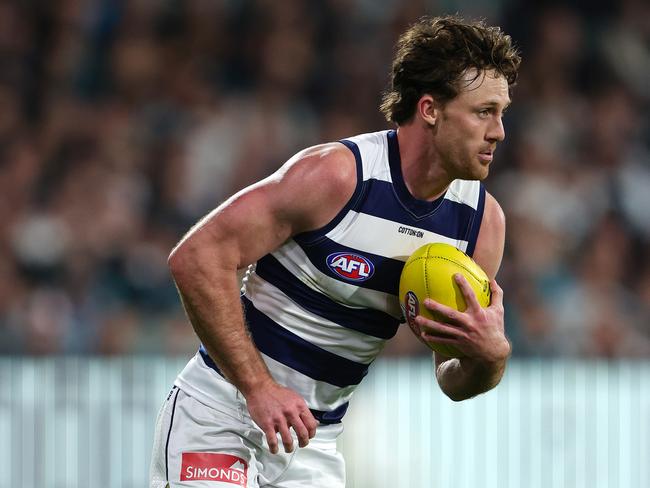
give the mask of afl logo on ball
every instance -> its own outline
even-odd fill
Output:
[[[326,259],[327,265],[337,275],[347,280],[358,282],[367,280],[374,274],[374,266],[370,260],[362,256],[355,254],[343,252],[330,254]]]
[[[407,322],[413,326],[415,318],[419,315],[419,301],[415,293],[411,291],[409,291],[405,294],[404,303],[405,308],[404,312]]]

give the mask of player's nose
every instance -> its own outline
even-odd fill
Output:
[[[505,138],[505,131],[501,117],[495,117],[493,121],[488,128],[486,135],[486,140],[493,142],[502,142]]]

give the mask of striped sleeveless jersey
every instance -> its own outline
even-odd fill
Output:
[[[275,380],[299,393],[321,423],[338,423],[346,411],[350,397],[387,340],[394,336],[402,319],[398,296],[399,279],[404,262],[412,252],[425,243],[434,242],[448,243],[472,255],[482,219],[486,191],[479,181],[455,180],[441,197],[431,202],[419,200],[410,195],[402,178],[397,133],[392,130],[361,135],[341,141],[355,156],[357,168],[357,184],[353,196],[343,210],[324,228],[297,235],[257,262],[254,271],[248,274],[242,299],[247,322],[253,339]],[[202,346],[199,352],[206,365],[218,371]]]

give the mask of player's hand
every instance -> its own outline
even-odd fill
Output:
[[[299,446],[306,447],[310,439],[314,437],[318,423],[312,414],[303,398],[291,389],[282,386],[270,380],[262,387],[258,387],[246,397],[248,409],[252,419],[263,431],[266,437],[271,453],[276,454],[278,450],[278,441],[276,433],[280,434],[285,452],[293,452],[293,439],[290,431],[291,427],[297,435]]]
[[[424,303],[425,307],[433,313],[440,320],[431,320],[419,315],[415,320],[421,331],[421,336],[424,341],[452,345],[467,357],[491,363],[505,360],[510,355],[511,347],[505,335],[504,324],[503,291],[495,280],[491,280],[490,285],[492,294],[490,307],[485,308],[481,307],[472,288],[462,274],[456,274],[454,278],[464,296],[467,306],[463,313],[427,298]]]

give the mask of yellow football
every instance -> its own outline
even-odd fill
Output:
[[[423,303],[426,298],[430,298],[437,302],[460,311],[465,311],[467,306],[462,292],[452,277],[459,272],[465,277],[475,293],[479,304],[483,307],[490,306],[491,294],[488,276],[476,262],[466,254],[455,247],[444,243],[429,243],[416,250],[407,260],[401,274],[399,288],[399,296],[403,314],[409,326],[419,338],[420,330],[414,319],[418,315],[435,320],[440,320],[434,314],[425,307]],[[452,346],[445,344],[429,343],[432,349],[450,357],[463,357],[462,353]]]

